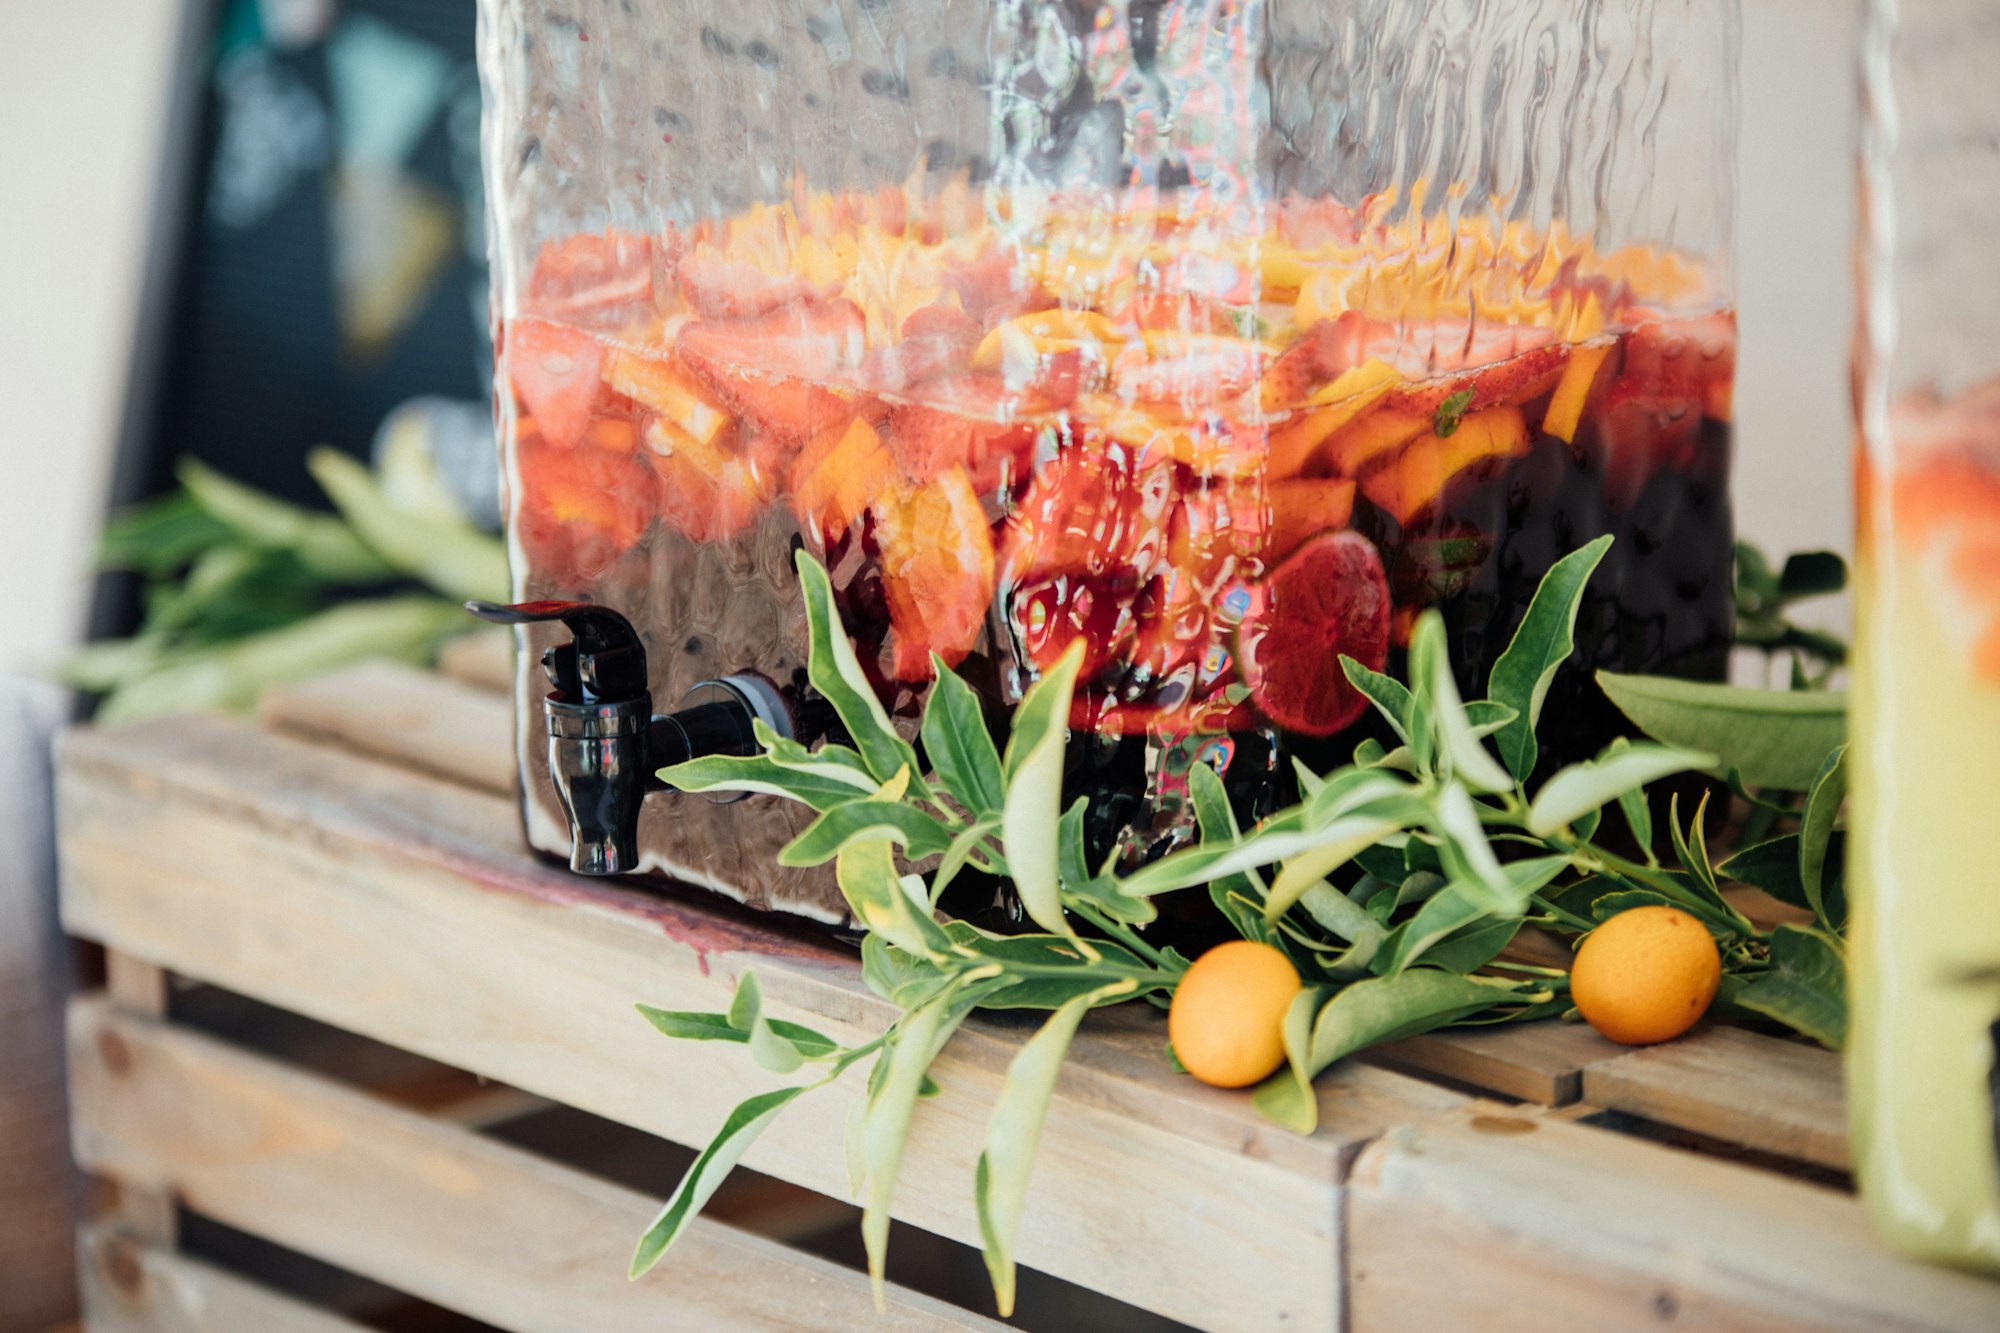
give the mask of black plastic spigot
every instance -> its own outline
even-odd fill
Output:
[[[653,715],[644,643],[627,617],[610,608],[581,602],[543,601],[506,605],[473,601],[465,609],[487,621],[512,625],[560,621],[571,631],[572,641],[546,649],[541,660],[552,690],[544,699],[550,775],[571,828],[570,868],[592,876],[625,873],[639,869],[638,825],[640,809],[648,792],[665,789],[655,775],[660,767],[708,755],[757,753],[755,722],[762,721],[780,736],[795,736],[791,711],[780,690],[762,677],[748,672],[698,683],[674,714]]]

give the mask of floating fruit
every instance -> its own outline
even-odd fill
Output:
[[[1447,437],[1430,432],[1419,433],[1398,456],[1363,476],[1360,486],[1371,500],[1406,526],[1437,501],[1447,483],[1461,474],[1528,452],[1531,440],[1521,409],[1510,406],[1492,408],[1464,417]]]
[[[1259,587],[1237,636],[1238,665],[1258,710],[1280,727],[1312,736],[1331,736],[1354,721],[1367,704],[1347,679],[1338,659],[1344,654],[1379,672],[1386,663],[1391,603],[1380,557],[1369,540],[1353,532],[1336,532],[1313,538],[1277,567]]]
[[[932,652],[954,666],[978,643],[995,590],[995,554],[986,517],[965,473],[955,468],[920,488],[892,482],[870,507],[880,554],[882,584],[894,633],[892,672],[900,681],[930,680]]]
[[[536,421],[543,440],[568,448],[581,441],[596,409],[605,354],[603,343],[585,332],[541,320],[516,320],[507,330],[504,347],[508,379],[517,397]]]
[[[1169,1009],[1169,1035],[1176,1059],[1195,1078],[1219,1088],[1241,1088],[1260,1081],[1279,1069],[1285,1058],[1282,1029],[1285,1014],[1303,986],[1295,967],[1279,949],[1261,942],[1236,939],[1203,952],[1181,977]]]
[[[1611,917],[1586,936],[1577,953],[1570,975],[1571,996],[1580,1014],[1602,1035],[1621,1044],[1640,1045],[1665,1041],[1683,1033],[1706,1013],[1717,992],[1721,971],[1719,950],[1706,927],[1692,915],[1666,905],[1635,907]]]

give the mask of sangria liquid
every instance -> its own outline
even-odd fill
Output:
[[[2000,1166],[1996,1166],[1996,1055],[2000,1055],[2000,874],[1987,817],[2000,799],[2000,380],[1948,403],[1909,401],[1890,414],[1891,463],[1877,468],[1864,456],[1859,492],[1858,617],[1854,680],[1853,916],[1849,942],[1851,1017],[1847,1070],[1851,1126],[1861,1195],[1880,1231],[1906,1253],[2000,1271]]]
[[[1093,793],[1097,840],[1124,837],[1135,854],[1189,833],[1179,799],[1189,762],[1218,763],[1250,814],[1280,798],[1290,750],[1321,766],[1345,760],[1366,705],[1341,673],[1340,654],[1385,668],[1426,606],[1444,612],[1463,689],[1479,694],[1548,565],[1601,533],[1617,537],[1578,617],[1579,657],[1549,696],[1543,753],[1553,762],[1595,752],[1621,725],[1588,676],[1592,668],[1720,676],[1732,623],[1729,462],[1734,313],[1699,310],[1700,269],[1684,257],[1639,247],[1603,254],[1559,232],[1387,220],[1384,204],[1284,203],[1261,235],[1234,237],[1193,206],[1013,222],[963,186],[936,193],[811,194],[665,235],[583,234],[543,247],[517,316],[499,330],[519,595],[588,598],[624,609],[655,646],[655,699],[673,700],[697,680],[746,668],[802,680],[804,637],[788,554],[800,542],[831,568],[846,626],[891,711],[914,721],[936,657],[969,677],[998,709],[1081,639],[1071,783]],[[712,884],[762,875],[723,820],[695,812],[687,830]]]

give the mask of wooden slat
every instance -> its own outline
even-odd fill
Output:
[[[260,1333],[361,1333],[362,1326],[194,1259],[152,1246],[109,1223],[83,1227],[78,1235],[79,1275],[87,1333],[233,1333],[238,1330]]]
[[[482,790],[505,794],[515,790],[517,769],[511,704],[503,695],[400,664],[376,660],[268,691],[260,699],[259,712],[267,726],[335,743]]]
[[[1364,1058],[1385,1066],[1443,1078],[1505,1096],[1550,1106],[1571,1104],[1583,1094],[1585,1069],[1626,1055],[1630,1049],[1604,1039],[1583,1023],[1539,1022],[1524,1025],[1436,1032],[1388,1043],[1365,1054]]]
[[[452,640],[439,652],[438,673],[450,678],[491,691],[505,693],[511,691],[513,680],[513,631],[506,629],[479,630]]]
[[[1992,1330],[2000,1327],[2000,1284],[1895,1258],[1875,1238],[1851,1196],[1523,1110],[1471,1103],[1425,1124],[1395,1128],[1363,1154],[1350,1181],[1348,1231],[1352,1333],[1389,1329],[1506,1330],[1680,1328],[1744,1330]]]
[[[669,1313],[676,1326],[702,1329],[813,1330],[869,1326],[892,1330],[998,1329],[991,1321],[893,1287],[886,1314],[877,1315],[865,1276],[723,1224],[700,1220],[651,1279],[634,1285],[623,1278],[633,1243],[660,1205],[653,1199],[187,1030],[120,1016],[99,1000],[82,1000],[72,1010],[71,1056],[78,1155],[91,1168],[173,1190],[198,1212],[416,1296],[520,1333],[658,1330]]]
[[[721,1009],[742,970],[756,967],[770,1012],[852,1042],[878,1033],[895,1011],[862,987],[852,952],[795,928],[729,911],[700,893],[651,892],[569,876],[522,853],[512,803],[221,719],[179,719],[69,738],[59,768],[65,921],[73,933],[126,946],[182,972],[684,1143],[703,1143],[739,1099],[777,1084],[733,1047],[665,1041],[632,1012],[635,1000],[691,1011]],[[1021,1229],[1021,1262],[1147,1308],[1211,1328],[1330,1328],[1338,1322],[1338,1185],[1355,1152],[1384,1128],[1464,1101],[1457,1094],[1376,1068],[1342,1069],[1320,1080],[1321,1130],[1301,1138],[1262,1122],[1244,1097],[1204,1088],[1168,1071],[1157,1016],[1130,1014],[1085,1028],[1057,1090]],[[993,1098],[1024,1033],[1018,1023],[972,1026],[936,1066],[947,1095],[922,1105],[895,1198],[899,1218],[976,1245],[971,1180]],[[860,1070],[775,1122],[746,1164],[827,1195],[846,1195],[841,1128]]]
[[[1583,1070],[1583,1096],[1593,1104],[1766,1152],[1841,1170],[1850,1167],[1839,1055],[1820,1048],[1718,1024],[1660,1046],[1634,1051]]]

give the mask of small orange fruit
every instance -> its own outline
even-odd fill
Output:
[[[1721,971],[1720,954],[1707,928],[1692,915],[1665,905],[1637,907],[1617,914],[1591,932],[1578,950],[1570,977],[1571,996],[1581,1015],[1602,1035],[1621,1044],[1642,1045],[1665,1041],[1686,1031],[1707,1011],[1717,992]]]
[[[1254,1084],[1276,1071],[1285,1060],[1281,1027],[1286,1010],[1303,986],[1294,966],[1282,952],[1271,945],[1239,939],[1216,946],[1197,959],[1182,978],[1174,994],[1169,1013],[1169,1033],[1175,1055],[1192,1076],[1214,1086],[1232,1088]]]

